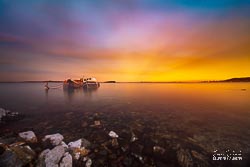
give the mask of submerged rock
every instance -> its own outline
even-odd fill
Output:
[[[114,138],[118,138],[119,137],[114,131],[110,131],[109,134],[110,137]]]
[[[178,162],[181,167],[193,167],[194,165],[192,157],[188,150],[181,149],[177,151],[177,156]]]
[[[92,161],[89,157],[88,160],[86,162],[85,167],[91,167],[92,163]]]
[[[32,131],[25,131],[27,132],[23,132],[19,133],[19,137],[26,141],[27,142],[29,142],[33,143],[37,142],[37,138],[34,132]]]
[[[131,155],[138,159],[143,165],[144,161],[143,157],[135,153],[131,153]]]
[[[164,154],[166,150],[163,148],[159,146],[155,146],[154,145],[153,150],[155,153]]]
[[[119,144],[116,138],[113,138],[111,141],[112,146],[114,147],[118,147],[119,145]]]
[[[100,126],[101,124],[101,122],[99,121],[94,121],[94,125],[96,126]]]
[[[17,112],[12,112],[8,110],[6,110],[2,108],[0,108],[0,123],[4,122],[13,121],[21,119],[21,117],[19,113]]]
[[[6,150],[3,154],[0,155],[0,166],[7,167],[20,167],[24,165],[24,164],[18,157],[15,153],[10,150]]]
[[[138,139],[134,133],[133,132],[130,140],[132,142],[133,142],[137,140],[138,140]]]
[[[61,144],[61,143],[64,138],[61,134],[57,133],[56,134],[48,135],[45,136],[43,140],[44,141],[45,141],[49,140],[50,144],[54,145],[52,146],[56,146],[60,144]]]

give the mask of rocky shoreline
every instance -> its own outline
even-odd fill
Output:
[[[145,120],[150,120],[146,116],[143,119],[134,113],[133,117],[129,117],[123,113],[113,113],[112,116],[105,113],[84,113],[84,119],[80,118],[83,113],[76,113],[68,112],[55,120],[63,120],[58,124],[54,123],[55,128],[49,134],[41,135],[39,130],[43,127],[41,126],[31,129],[26,129],[26,131],[18,131],[6,130],[0,137],[0,166],[6,166],[10,167],[19,166],[58,167],[78,167],[82,166],[91,167],[107,166],[116,167],[166,167],[210,167],[214,166],[225,167],[239,165],[230,161],[221,163],[221,162],[212,161],[212,153],[205,149],[207,143],[200,143],[201,137],[188,137],[182,134],[180,138],[178,135],[178,125],[174,132],[166,131],[161,132],[158,130],[164,130],[162,125],[157,129],[158,125],[151,122],[144,123]],[[43,122],[44,129],[51,128],[49,123]],[[61,130],[63,127],[67,128],[74,127],[76,129],[67,130],[67,133]],[[78,125],[73,120],[84,120]]]

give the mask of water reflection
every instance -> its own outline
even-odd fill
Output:
[[[81,96],[83,95],[85,97],[90,97],[99,89],[97,88],[85,89],[79,88],[81,89],[63,89],[64,96],[67,100],[71,102],[72,101],[76,98],[79,98],[76,96]]]
[[[26,114],[29,117],[6,128],[16,131],[33,128],[40,136],[60,131],[68,141],[72,141],[82,137],[86,137],[92,141],[101,141],[106,140],[100,129],[93,126],[95,120],[100,121],[104,129],[113,130],[121,135],[128,136],[131,130],[140,139],[137,142],[139,148],[142,146],[148,149],[151,142],[158,141],[154,143],[164,148],[168,144],[178,153],[177,145],[184,149],[188,149],[193,155],[200,155],[210,158],[209,154],[215,150],[222,150],[226,148],[243,151],[243,159],[249,151],[244,148],[250,148],[249,137],[250,139],[250,105],[249,101],[250,95],[250,84],[235,84],[227,83],[223,84],[104,84],[98,89],[64,89],[43,90],[43,84],[22,84],[0,85],[0,107]],[[46,127],[44,124],[46,119]],[[179,154],[183,154],[180,150]]]

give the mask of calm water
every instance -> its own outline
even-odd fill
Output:
[[[2,126],[0,129],[3,133],[7,128],[17,132],[24,130],[32,129],[41,136],[45,134],[59,132],[66,136],[66,142],[81,137],[91,138],[92,133],[88,131],[84,131],[84,124],[90,125],[94,119],[98,119],[105,125],[108,130],[115,130],[118,134],[122,131],[129,129],[135,132],[140,137],[145,133],[156,143],[161,144],[161,139],[175,148],[178,144],[187,148],[190,143],[204,150],[208,153],[212,153],[215,150],[229,149],[243,152],[244,157],[249,156],[250,148],[250,83],[244,83],[179,84],[142,84],[138,83],[102,84],[98,90],[92,91],[74,90],[76,91],[63,91],[63,89],[56,89],[45,91],[42,83],[15,83],[11,84],[0,84],[0,107],[25,114],[25,119]]]

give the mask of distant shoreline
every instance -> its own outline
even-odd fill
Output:
[[[117,83],[171,83],[169,84],[174,83],[243,83],[250,82],[250,77],[243,77],[241,78],[234,78],[223,80],[218,80],[202,81],[143,81],[127,82],[111,81],[113,82],[107,81],[99,82],[102,83],[112,84]],[[0,83],[43,83],[47,82],[52,83],[61,83],[64,81],[54,81],[50,80],[48,81],[0,81]]]

